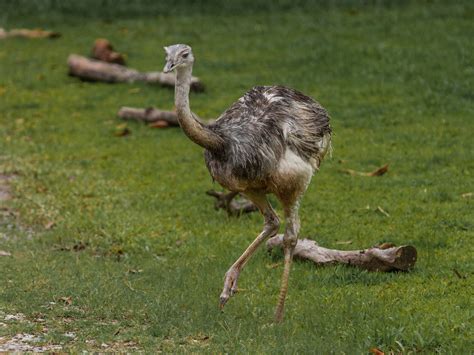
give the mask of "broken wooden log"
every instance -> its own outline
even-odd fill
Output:
[[[69,75],[78,77],[83,80],[88,81],[101,81],[111,83],[124,82],[128,83],[139,82],[144,82],[152,84],[157,84],[174,87],[175,83],[175,77],[174,73],[153,72],[147,72],[143,73],[133,69],[114,63],[107,63],[99,60],[91,59],[75,54],[71,54],[68,58],[67,62],[69,69]],[[204,91],[204,86],[197,77],[192,77],[191,89],[195,91]]]
[[[60,32],[47,31],[39,29],[13,29],[7,32],[4,28],[0,28],[0,39],[15,37],[24,38],[57,38],[61,36]]]
[[[125,120],[131,120],[138,121],[150,124],[159,121],[163,121],[167,123],[167,126],[179,126],[177,118],[176,112],[170,111],[166,111],[151,107],[143,109],[141,108],[121,107],[117,115],[121,118]]]
[[[118,64],[125,66],[125,60],[122,54],[115,51],[112,45],[108,40],[103,38],[96,39],[96,40],[92,49],[92,58],[109,63],[113,63]]]
[[[258,210],[256,206],[250,201],[246,199],[240,194],[237,192],[229,192],[227,193],[210,190],[205,193],[216,198],[215,203],[215,209],[225,209],[229,216],[240,216],[241,214],[253,212]]]
[[[179,126],[177,115],[175,111],[167,111],[152,107],[146,108],[121,107],[117,114],[118,117],[126,120],[131,120],[143,122],[148,124],[152,127],[158,128],[169,127],[174,127]],[[201,123],[205,124],[207,123],[193,113],[194,118],[201,122]],[[206,121],[209,123],[214,120],[211,119]]]
[[[307,239],[299,239],[295,248],[294,256],[301,259],[309,260],[320,266],[335,264],[343,264],[358,267],[370,271],[381,271],[385,272],[392,271],[407,271],[413,268],[417,259],[417,250],[412,246],[402,246],[396,247],[390,244],[383,245],[362,250],[345,251],[325,248],[318,245],[315,241]],[[269,251],[275,248],[282,248],[283,244],[283,235],[280,234],[267,241],[267,247]]]

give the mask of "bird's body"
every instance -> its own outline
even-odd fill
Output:
[[[264,229],[235,262],[226,273],[223,290],[220,296],[220,304],[223,308],[229,298],[238,290],[237,283],[240,272],[251,256],[264,241],[278,233],[280,225],[280,220],[265,196],[270,193],[275,194],[281,203],[286,220],[286,224],[283,242],[285,257],[284,269],[276,313],[276,322],[282,320],[291,263],[300,227],[298,212],[300,200],[313,176],[331,145],[331,132],[328,113],[319,103],[295,90],[280,86],[255,87],[249,91],[220,116],[213,124],[203,125],[192,113],[189,104],[189,95],[194,59],[190,46],[181,44],[165,47],[167,57],[164,72],[176,70],[175,103],[179,123],[186,135],[195,143],[205,148],[205,159],[212,178],[229,190],[243,193],[257,206],[264,217]]]
[[[318,168],[330,145],[330,134],[329,117],[325,109],[311,98],[295,90],[280,86],[260,86],[250,90],[227,110],[212,124],[206,127],[224,139],[225,143],[220,151],[205,150],[206,164],[212,177],[223,186],[232,191],[244,192],[249,189],[257,189],[278,195],[278,188],[283,178],[291,173],[288,168],[290,165],[301,170],[314,170]]]

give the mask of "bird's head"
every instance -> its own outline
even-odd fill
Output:
[[[187,45],[183,44],[176,44],[170,46],[164,47],[166,54],[166,63],[163,72],[168,73],[179,67],[191,66],[193,64],[194,60],[191,47]]]

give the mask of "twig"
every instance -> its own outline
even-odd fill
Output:
[[[385,174],[388,170],[388,168],[389,164],[385,164],[385,165],[371,172],[361,172],[350,169],[343,169],[340,171],[348,174],[352,176],[364,176],[368,177],[381,176]]]

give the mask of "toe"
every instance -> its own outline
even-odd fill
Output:
[[[222,311],[224,307],[229,298],[229,296],[227,295],[222,295],[220,296],[219,307]]]

